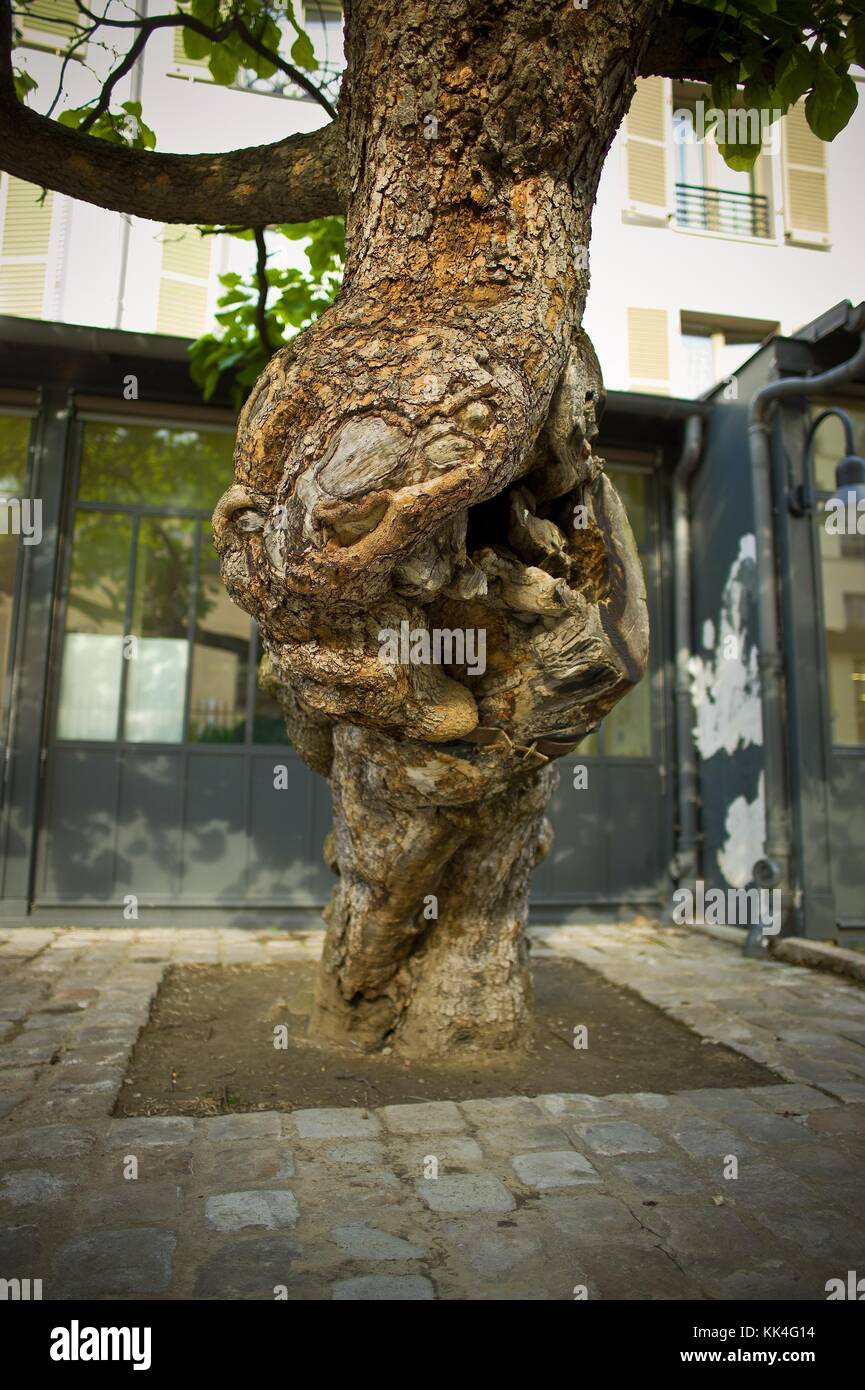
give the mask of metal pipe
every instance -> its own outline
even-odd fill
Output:
[[[748,429],[752,477],[757,573],[757,624],[758,662],[761,678],[761,706],[764,756],[765,834],[762,857],[753,866],[753,877],[760,888],[779,888],[788,901],[791,888],[792,830],[786,760],[784,677],[776,574],[769,416],[770,407],[782,399],[808,395],[841,385],[865,367],[865,303],[849,312],[847,330],[863,334],[858,349],[849,360],[825,372],[809,377],[789,377],[770,382],[755,394],[750,404]],[[758,922],[750,927],[744,950],[747,955],[760,955],[763,949],[762,928]],[[790,910],[781,910],[785,920]]]
[[[675,660],[675,709],[677,776],[677,823],[676,848],[671,867],[672,876],[677,884],[695,879],[698,871],[699,813],[699,795],[696,752],[694,742],[689,668],[692,635],[691,550],[689,484],[699,464],[703,441],[703,425],[701,415],[694,413],[686,419],[681,453],[673,474],[674,628]]]

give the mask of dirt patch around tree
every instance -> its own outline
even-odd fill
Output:
[[[554,1093],[670,1092],[683,1089],[778,1084],[778,1076],[721,1045],[708,1043],[631,992],[618,987],[577,962],[544,958],[534,962],[535,1022],[529,1045],[518,1054],[495,1054],[458,1063],[410,1062],[389,1051],[369,1053],[312,1042],[306,1035],[317,965],[307,961],[258,966],[187,965],[170,968],[154,1002],[151,1016],[136,1045],[114,1112],[121,1116],[173,1114],[200,1115],[327,1106],[374,1106],[421,1101]],[[574,1048],[574,1029],[587,1029],[587,1047]]]

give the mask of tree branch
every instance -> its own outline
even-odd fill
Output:
[[[241,225],[302,221],[345,212],[342,184],[342,132],[338,121],[313,132],[291,136],[277,143],[223,153],[181,155],[126,148],[67,128],[21,105],[5,81],[0,44],[0,167],[11,175],[103,208],[166,223],[233,223]]]
[[[113,72],[103,85],[103,97],[129,69],[142,51],[152,33],[164,28],[186,28],[216,43],[222,42],[236,32],[249,48],[272,63],[325,109],[333,120],[338,113],[323,92],[299,69],[282,59],[278,52],[262,42],[239,17],[231,17],[216,29],[186,14],[157,16],[144,20],[119,21],[94,15],[80,0],[76,0],[77,7],[82,14],[95,21],[94,28],[105,27],[125,29],[133,28],[139,31],[133,45],[134,57],[131,49],[122,66]],[[101,108],[107,110],[107,102]]]
[[[256,276],[258,287],[258,298],[256,308],[256,326],[261,344],[268,357],[272,356],[275,350],[269,334],[266,315],[266,304],[269,287],[267,279],[267,251],[264,231],[261,227],[254,229],[254,236],[257,253]]]

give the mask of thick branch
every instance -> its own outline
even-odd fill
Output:
[[[303,221],[344,212],[344,199],[341,188],[342,136],[338,121],[309,134],[294,135],[274,144],[215,154],[181,155],[129,149],[77,132],[37,114],[6,94],[0,97],[0,167],[11,175],[107,209],[166,223],[235,223],[243,225]]]

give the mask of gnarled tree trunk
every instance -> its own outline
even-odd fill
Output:
[[[645,590],[627,517],[591,446],[603,394],[597,360],[579,325],[585,300],[590,215],[603,158],[630,100],[656,7],[641,0],[584,9],[540,0],[351,1],[347,25],[348,77],[340,111],[348,148],[348,256],[343,289],[336,305],[269,364],[240,417],[235,484],[221,500],[214,518],[226,585],[261,624],[272,675],[299,751],[332,779],[335,806],[334,861],[340,877],[331,906],[314,1026],[323,1033],[425,1054],[515,1045],[526,1027],[530,994],[522,933],[530,872],[549,838],[543,810],[556,779],[551,760],[574,746],[642,676],[648,655]],[[486,662],[413,663],[384,656],[386,633],[483,632]]]

